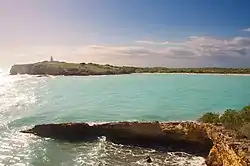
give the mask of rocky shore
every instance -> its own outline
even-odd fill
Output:
[[[182,151],[206,157],[206,164],[209,166],[246,166],[250,165],[250,142],[245,138],[241,137],[231,130],[227,130],[220,126],[215,126],[210,124],[191,122],[174,122],[164,123],[154,122],[150,123],[132,122],[118,122],[116,123],[111,123],[91,125],[84,123],[74,123],[48,124],[38,125],[31,129],[20,132],[34,134],[38,136],[68,141],[92,141],[101,136],[106,136],[107,140],[115,143],[122,144],[162,149],[166,148],[175,151]]]
[[[104,65],[89,63],[71,63],[52,61],[54,62],[44,61],[45,62],[40,62],[32,64],[25,64],[13,65],[10,71],[11,75],[21,74],[40,75],[62,75],[69,76],[73,75],[77,76],[98,75],[112,75],[121,74],[142,73],[195,73],[230,74],[250,74],[250,68],[177,68],[155,67],[144,67],[146,68],[138,67],[118,66],[108,65]]]

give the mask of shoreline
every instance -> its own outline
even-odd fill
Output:
[[[222,76],[250,76],[250,74],[236,74],[230,73],[226,74],[220,73],[133,73],[129,74],[110,74],[94,75],[46,75],[30,74],[21,74],[13,75],[7,74],[5,75],[12,76],[23,76],[27,75],[27,76],[44,77],[92,77],[109,76],[115,76],[132,75],[201,75]]]
[[[220,73],[131,73],[134,74],[145,74],[145,75],[149,74],[149,75],[153,74],[157,74],[162,75],[160,74],[166,75],[164,74],[175,75],[219,75],[217,76],[223,75],[228,76],[226,75],[233,76],[250,76],[250,74],[241,74],[227,73],[228,74]]]
[[[56,62],[52,61],[52,62],[45,61],[43,62],[39,62],[32,64],[25,64],[13,65],[10,70],[10,75],[24,74],[37,75],[56,75],[75,76],[79,76],[102,75],[112,75],[135,74],[191,74],[196,75],[200,74],[219,75],[244,75],[250,76],[250,68],[217,68],[213,67],[209,68],[179,68],[157,67],[141,67],[119,66],[113,66],[108,64],[104,65],[91,63],[85,64],[87,63],[78,63]]]

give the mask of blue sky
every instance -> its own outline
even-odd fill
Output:
[[[151,66],[190,67],[215,66],[228,67],[250,67],[250,0],[124,0],[29,0],[0,0],[0,65],[9,65],[13,63],[24,63],[47,59],[52,55],[57,59],[77,62],[81,61],[122,65]]]

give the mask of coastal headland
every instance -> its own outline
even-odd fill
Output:
[[[119,66],[115,66],[107,64],[105,65],[90,63],[72,63],[53,61],[54,62],[47,61],[39,62],[31,64],[19,64],[13,65],[10,71],[11,75],[23,74],[38,75],[53,75],[76,76],[100,75],[118,75],[122,74],[143,73],[195,73],[199,74],[203,73],[212,74],[250,74],[250,68],[218,68],[214,67],[200,68],[178,68],[156,67],[139,67]]]

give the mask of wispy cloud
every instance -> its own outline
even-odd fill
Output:
[[[163,45],[162,42],[153,42],[149,41],[145,42],[135,42],[138,44],[124,45],[120,45],[118,46],[114,45],[92,46],[86,46],[82,48],[78,51],[77,55],[87,55],[93,58],[94,61],[98,61],[113,62],[120,64],[134,64],[136,61],[135,65],[152,65],[156,66],[160,65],[175,66],[186,66],[190,65],[190,62],[195,63],[194,66],[205,65],[210,65],[218,61],[221,61],[221,63],[226,63],[230,65],[250,65],[250,44],[250,38],[246,37],[237,37],[230,39],[226,40],[209,37],[198,37],[191,37],[184,41],[180,42],[170,42],[169,41],[167,45]],[[156,45],[162,45],[159,47]],[[174,64],[171,62],[177,62]]]
[[[18,62],[26,62],[44,60],[48,59],[52,54],[55,59],[76,62],[84,62],[107,63],[119,65],[155,66],[185,67],[213,66],[215,64],[221,66],[234,67],[246,66],[250,67],[250,37],[237,37],[226,40],[210,37],[194,36],[186,39],[186,40],[179,42],[173,42],[169,41],[167,45],[162,42],[150,42],[152,41],[131,43],[130,45],[94,45],[72,46],[40,46],[26,48],[12,49],[9,52],[1,53],[3,55],[7,55]],[[0,55],[0,60],[6,60],[6,58]]]
[[[247,29],[243,29],[243,31],[250,32],[250,28],[245,28]]]
[[[140,41],[135,41],[136,43],[147,44],[160,45],[168,44],[169,42],[168,41],[162,42],[156,42],[148,41],[138,40]]]
[[[149,44],[156,44],[153,42],[149,41],[145,41],[139,40],[141,41],[135,41],[136,43]]]

